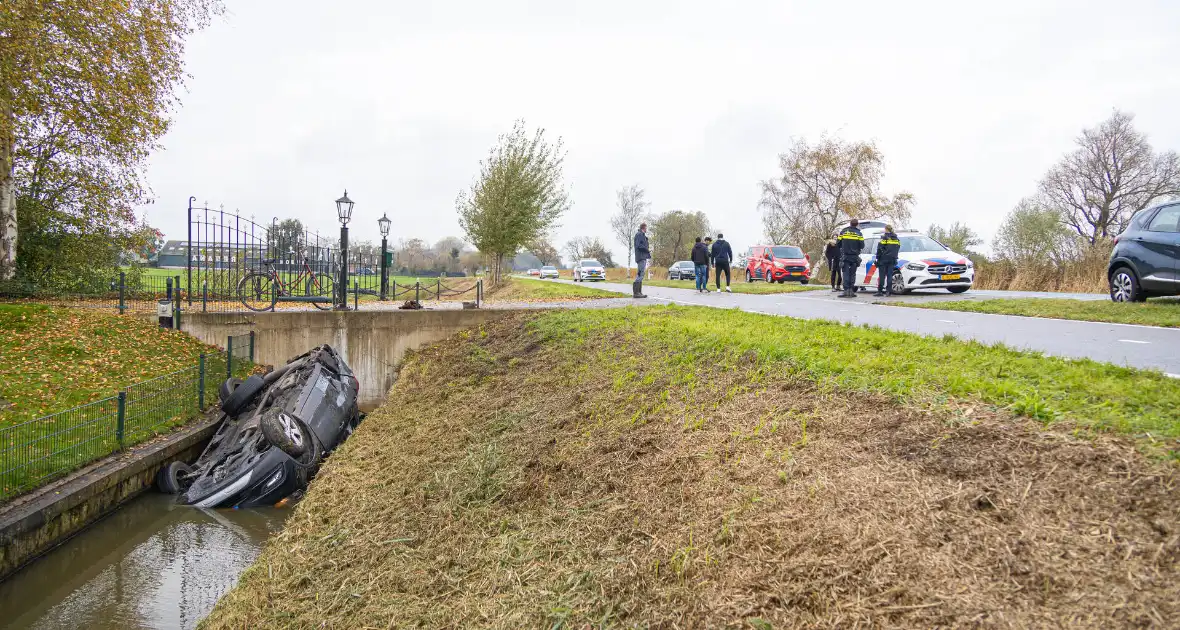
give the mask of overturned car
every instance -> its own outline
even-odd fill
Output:
[[[357,407],[358,380],[336,351],[330,345],[322,345],[263,376],[254,375],[245,380],[229,379],[220,388],[222,424],[194,465],[174,461],[161,470],[155,481],[162,491],[177,495],[180,502],[201,507],[250,507],[274,504],[305,487],[323,459],[354,431],[361,418]]]

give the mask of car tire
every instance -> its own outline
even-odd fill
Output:
[[[809,283],[809,279],[808,278],[804,278],[800,280],[801,285],[806,285]]]
[[[193,471],[192,467],[181,461],[172,461],[161,468],[157,473],[155,479],[155,485],[157,489],[164,494],[177,495],[181,494],[184,489],[179,477],[182,474],[191,474]]]
[[[227,378],[221,385],[219,389],[219,401],[223,403],[228,399],[236,388],[241,385],[243,381],[237,378]]]
[[[948,291],[953,294],[960,294],[968,291],[970,287],[947,287]]]
[[[899,269],[893,272],[893,293],[899,295],[907,293],[907,290],[904,286],[904,279]]]
[[[1142,302],[1146,300],[1146,294],[1141,287],[1136,274],[1130,267],[1120,266],[1109,276],[1110,296],[1113,302]]]
[[[312,434],[305,424],[295,417],[284,412],[277,413],[267,413],[260,418],[260,427],[264,436],[268,442],[293,458],[298,459],[310,449],[315,447],[311,444]]]
[[[222,410],[231,417],[235,417],[245,409],[266,386],[266,382],[261,376],[251,375],[250,377],[233,387],[231,392],[221,403]],[[223,391],[231,382],[239,379],[227,379],[226,383],[223,383]]]

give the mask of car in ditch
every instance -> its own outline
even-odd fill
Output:
[[[885,228],[870,227],[862,231],[865,241],[856,275],[855,284],[859,290],[876,289],[880,273],[893,273],[893,293],[901,294],[920,289],[945,289],[952,293],[963,293],[972,287],[974,276],[974,264],[969,258],[953,251],[935,239],[914,230],[897,230],[900,249],[897,262],[892,270],[878,269],[875,252]]]
[[[273,505],[305,488],[323,460],[355,430],[361,419],[357,403],[360,382],[337,351],[329,345],[321,345],[264,375],[253,375],[244,380],[228,379],[220,388],[221,425],[195,463],[173,462],[161,469],[155,481],[161,491],[176,495],[180,503],[207,508],[239,508]]]
[[[788,281],[796,281],[806,285],[810,280],[811,269],[809,255],[805,254],[800,247],[789,245],[761,245],[750,248],[746,258],[745,275],[747,282],[762,281],[784,283]]]
[[[668,276],[668,280],[672,281],[677,280],[694,280],[696,275],[696,268],[692,261],[685,260],[674,263],[669,269]]]
[[[606,279],[605,272],[605,267],[598,261],[594,259],[582,259],[576,263],[573,269],[573,278],[574,282],[603,281]]]

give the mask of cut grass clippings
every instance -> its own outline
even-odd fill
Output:
[[[926,343],[907,335],[698,308],[632,309],[511,316],[408,356],[388,399],[328,461],[285,527],[204,622],[202,628],[374,627],[593,628],[1097,627],[1176,626],[1180,621],[1180,501],[1174,464],[1144,458],[1126,439],[1097,433],[1082,439],[991,407],[976,398],[996,394],[961,384],[963,399],[946,396],[960,359],[986,366],[962,378],[982,378],[1018,396],[1036,381],[1043,393],[1060,371],[1066,384],[1083,374],[1099,384],[1156,385],[1151,375],[1055,361],[951,341]],[[1143,405],[1125,393],[1112,396],[1112,413],[1123,414]],[[1155,403],[1174,402],[1178,385],[1164,385]],[[1086,403],[1069,407],[1084,424]],[[916,381],[902,390],[896,382],[907,375]]]
[[[499,285],[486,287],[485,299],[489,301],[514,302],[536,302],[581,300],[626,297],[621,294],[581,284],[562,283],[529,278],[507,277]]]
[[[1107,300],[1083,300],[1044,298],[1022,298],[1018,299],[994,299],[973,301],[919,302],[913,303],[887,302],[892,306],[1047,318],[1166,327],[1180,327],[1180,302],[1173,300],[1156,300],[1140,303],[1118,303]]]

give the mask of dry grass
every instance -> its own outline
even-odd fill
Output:
[[[330,461],[286,527],[203,625],[208,628],[729,627],[763,628],[928,627],[1176,627],[1180,622],[1180,501],[1173,464],[1147,461],[1129,444],[1105,435],[1082,441],[976,404],[953,402],[936,413],[902,407],[889,399],[834,390],[749,351],[690,363],[625,331],[592,329],[545,341],[519,315],[409,358],[387,402]]]
[[[590,285],[574,285],[536,279],[508,277],[499,283],[488,287],[484,297],[488,302],[561,302],[600,299],[619,298],[624,296],[618,293],[596,288]]]
[[[1078,259],[1061,266],[1046,262],[1039,264],[1028,262],[1017,264],[1007,260],[993,262],[977,261],[974,288],[979,289],[1070,292],[1089,293],[1105,293],[1110,289],[1106,272],[1111,250],[1105,246],[1098,246],[1083,251]]]

